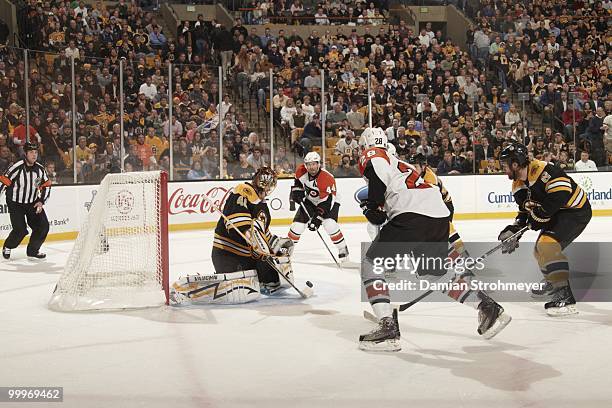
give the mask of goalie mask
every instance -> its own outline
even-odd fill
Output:
[[[277,176],[275,172],[270,167],[264,166],[259,168],[253,177],[252,184],[262,199],[270,195],[275,189],[277,185]]]

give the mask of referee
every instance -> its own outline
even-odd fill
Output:
[[[33,231],[27,247],[27,256],[32,258],[43,259],[47,256],[38,251],[44,242],[49,230],[49,223],[43,207],[49,196],[51,183],[43,166],[37,162],[38,156],[38,144],[27,141],[24,146],[25,158],[18,161],[8,169],[4,175],[0,175],[0,195],[6,189],[6,202],[9,210],[12,229],[3,246],[2,254],[5,259],[9,259],[13,248],[17,247],[28,233],[26,222]]]

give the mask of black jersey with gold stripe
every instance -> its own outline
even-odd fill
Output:
[[[434,172],[431,168],[427,167],[426,166],[424,174],[422,174],[424,181],[430,184],[435,185],[439,188],[441,194],[444,202],[448,205],[450,203],[452,206],[452,198],[451,196],[444,186],[441,180]]]
[[[248,183],[243,183],[235,187],[226,200],[223,209],[223,213],[232,224],[244,234],[251,231],[254,224],[257,224],[259,230],[264,229],[264,239],[269,242],[271,235],[269,231],[270,219],[270,213],[266,201],[260,199],[252,185]],[[246,242],[242,236],[221,216],[216,226],[213,243],[213,247],[227,252],[230,254],[247,257],[253,256],[250,243]]]
[[[590,208],[590,203],[584,190],[570,177],[561,168],[539,160],[531,160],[528,165],[526,181],[516,180],[513,182],[512,189],[514,197],[519,207],[519,213],[516,219],[522,223],[526,222],[528,215],[524,207],[524,202],[528,199],[539,203],[548,214],[552,216],[559,211],[572,210],[584,208]]]

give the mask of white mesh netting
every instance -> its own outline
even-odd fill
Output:
[[[100,184],[87,217],[80,231],[61,277],[49,303],[50,309],[62,311],[133,308],[159,306],[166,302],[165,288],[167,284],[167,226],[166,205],[164,201],[166,177],[163,172],[108,174]]]

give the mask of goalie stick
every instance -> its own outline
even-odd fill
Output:
[[[341,266],[333,254],[320,232],[318,228],[316,231],[322,242],[325,247],[339,269],[341,269]],[[300,201],[300,206],[307,216],[312,220],[312,218],[303,202],[304,201]]]
[[[514,239],[519,237],[529,229],[528,225],[506,239],[502,241],[496,246],[488,251],[477,259],[477,261],[481,261],[485,259],[502,248],[504,244]],[[407,303],[401,305],[396,308],[400,311],[404,311],[420,301],[434,292],[433,290],[429,290],[415,299]],[[372,313],[368,311],[364,311],[363,315],[365,319],[378,323],[378,318]],[[464,275],[468,275],[475,276],[471,271],[467,271]]]
[[[314,293],[312,287],[312,283],[309,281],[306,282],[307,287],[300,290],[296,285],[292,282],[278,269],[274,263],[273,259],[278,257],[271,254],[267,254],[256,252],[258,255],[262,256],[262,259],[266,262],[288,283],[298,292],[301,297],[305,299],[311,297]],[[217,212],[223,217],[226,222],[226,224],[230,226],[248,243],[249,241],[240,229],[236,227],[233,223],[222,211],[219,207],[214,205],[208,198],[203,196],[202,198],[210,205],[213,210]]]

